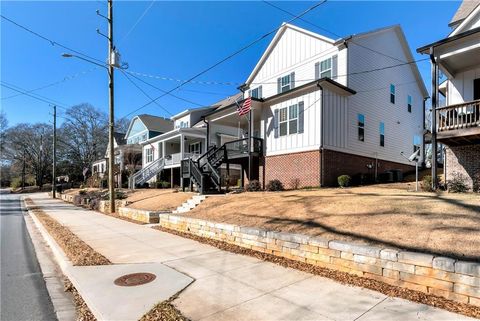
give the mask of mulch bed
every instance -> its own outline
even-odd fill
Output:
[[[159,226],[155,226],[154,229],[176,235],[210,245],[225,251],[228,251],[233,253],[251,256],[259,259],[312,274],[332,279],[341,283],[370,289],[384,294],[391,297],[397,297],[424,304],[472,317],[480,318],[480,307],[453,301],[440,297],[404,288],[393,286],[379,281],[353,275],[345,272],[337,271],[281,257],[252,250],[224,242],[166,228]]]
[[[30,199],[26,197],[25,202],[29,208],[41,222],[48,232],[56,241],[75,266],[107,265],[113,264],[107,258],[94,250],[67,228],[51,217],[42,210],[35,206],[34,202]],[[181,312],[174,307],[171,303],[174,297],[166,301],[159,303],[140,319],[143,321],[151,321],[155,320],[164,321],[187,321],[188,319],[182,316]],[[97,320],[86,304],[81,296],[71,282],[65,277],[64,286],[64,291],[72,293],[76,309],[78,321],[97,321]]]

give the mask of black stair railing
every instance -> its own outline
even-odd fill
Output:
[[[182,161],[182,173],[191,179],[196,183],[198,189],[201,193],[205,193],[207,190],[207,185],[213,185],[216,189],[220,190],[221,186],[221,177],[219,168],[223,163],[228,162],[229,158],[245,155],[249,153],[249,137],[228,142],[219,147],[212,146],[200,157],[196,161],[191,159],[187,161]],[[252,137],[251,152],[259,155],[263,153],[263,139]]]

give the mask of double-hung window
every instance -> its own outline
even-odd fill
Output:
[[[287,135],[288,131],[288,120],[287,107],[283,108],[282,107],[279,111],[279,134],[280,136],[284,136]]]
[[[332,58],[329,58],[320,62],[320,77],[318,78],[325,78],[323,77],[331,78],[332,76]]]
[[[393,104],[395,104],[395,85],[391,84],[390,85],[390,102]]]
[[[288,133],[290,134],[294,134],[297,133],[298,129],[298,105],[296,104],[294,105],[289,106],[289,126],[288,124],[289,129]]]
[[[407,108],[408,112],[410,112],[411,114],[412,110],[412,97],[409,95],[408,94],[407,101]]]
[[[380,146],[384,147],[385,145],[385,126],[383,122],[380,122],[379,128],[380,140]]]
[[[260,87],[255,88],[250,91],[250,97],[254,98],[258,98],[258,99],[262,98],[262,86],[258,86]]]
[[[152,148],[148,148],[147,150],[146,148],[146,163],[149,163],[153,161],[153,150]]]
[[[281,77],[281,91],[282,93],[287,91],[290,90],[291,86],[291,75],[288,75]]]
[[[358,114],[358,140],[363,142],[365,138],[365,116],[362,114]]]
[[[292,134],[299,134],[304,133],[304,103],[305,102],[301,101],[296,104],[291,105],[286,107],[280,108],[274,110],[274,137],[276,138]]]

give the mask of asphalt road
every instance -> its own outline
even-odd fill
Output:
[[[24,221],[20,200],[20,195],[10,194],[5,190],[0,190],[0,229],[1,253],[0,267],[1,273],[0,296],[0,320],[4,321],[45,320],[52,321],[57,319],[36,257],[34,248]]]

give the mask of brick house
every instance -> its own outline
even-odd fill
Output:
[[[232,165],[241,166],[243,184],[250,179],[259,179],[263,184],[273,179],[280,179],[286,187],[332,186],[337,184],[337,177],[343,174],[374,179],[387,170],[397,169],[406,172],[411,171],[413,167],[400,153],[410,154],[419,149],[423,152],[422,138],[424,129],[424,103],[428,94],[400,26],[393,26],[334,40],[290,24],[283,24],[261,57],[244,84],[240,88],[243,93],[239,100],[223,105],[204,115],[202,125],[207,124],[207,152],[199,163],[185,164],[183,177],[199,185],[200,179],[210,186],[209,177],[217,189],[221,176],[214,171]],[[237,109],[247,98],[251,98],[251,113],[239,117]]]
[[[437,143],[443,144],[446,148],[444,167],[445,178],[446,182],[458,177],[466,183],[469,188],[480,189],[480,1],[463,1],[449,25],[452,29],[451,33],[443,39],[419,48],[418,52],[429,56],[432,63],[432,107],[433,111],[431,131],[428,135],[432,142],[432,155],[436,155]],[[439,93],[445,96],[445,106],[439,106]],[[437,171],[436,163],[432,163],[432,177],[436,177]],[[439,70],[445,75],[446,79],[439,85]]]

